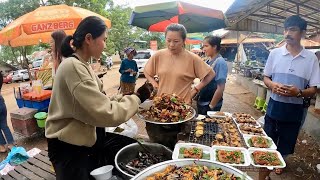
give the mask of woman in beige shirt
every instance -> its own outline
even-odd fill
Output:
[[[105,47],[105,42],[107,38],[106,24],[99,18],[94,16],[90,16],[81,21],[74,34],[65,38],[62,47],[62,55],[67,58],[60,64],[54,81],[53,90],[46,125],[45,134],[47,138],[49,158],[53,165],[56,174],[57,180],[86,180],[90,178],[90,171],[98,167],[114,162],[114,156],[117,150],[127,143],[115,138],[110,135],[106,135],[104,127],[115,127],[125,122],[133,116],[138,110],[139,104],[150,97],[151,91],[147,84],[139,88],[135,94],[111,99],[106,96],[103,92],[103,85],[88,63],[91,57],[99,59]]]
[[[158,90],[157,95],[160,95],[164,93],[173,94],[173,93],[184,99],[185,102],[191,104],[193,97],[214,78],[215,74],[211,68],[197,55],[185,49],[185,43],[187,32],[184,26],[180,24],[172,24],[167,27],[165,34],[167,48],[158,51],[150,58],[145,67],[144,73],[149,82]],[[158,125],[147,123],[146,129],[151,140],[166,145],[171,148],[173,147],[176,141],[176,135],[180,130],[180,126],[171,126],[171,130]],[[201,83],[192,89],[191,86],[195,78],[201,79]],[[157,83],[154,79],[157,75],[159,80]],[[174,137],[168,137],[168,134],[172,135]]]

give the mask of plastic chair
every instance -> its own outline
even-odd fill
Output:
[[[263,109],[265,103],[265,99],[262,98],[257,96],[254,104],[254,107],[259,110],[262,109]]]

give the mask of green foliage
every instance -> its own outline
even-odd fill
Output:
[[[284,39],[283,35],[277,34],[265,33],[261,36],[263,36],[263,38],[274,39],[277,41],[275,42],[276,44],[283,40]]]
[[[152,33],[140,28],[134,27],[128,24],[132,9],[129,7],[114,6],[113,0],[50,0],[46,1],[42,0],[8,0],[0,3],[0,30],[14,20],[27,13],[32,11],[42,5],[51,5],[66,4],[70,6],[75,6],[87,9],[99,14],[111,20],[112,26],[108,34],[108,40],[106,44],[106,51],[109,55],[118,51],[121,53],[124,48],[128,46],[133,46],[138,49],[143,48],[150,48],[149,40],[156,40],[158,44],[159,49],[164,47],[164,33]],[[19,60],[21,55],[26,60],[27,55],[32,53],[32,52],[49,48],[49,46],[45,44],[39,44],[41,45],[30,46],[22,48],[21,47],[15,48],[2,46],[0,49],[0,61],[24,65],[25,62]],[[146,41],[146,47],[140,46],[133,41]]]

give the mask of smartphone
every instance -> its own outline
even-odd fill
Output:
[[[288,85],[284,84],[284,86],[289,88],[294,86],[292,85]]]

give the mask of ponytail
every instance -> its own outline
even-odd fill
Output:
[[[79,49],[81,48],[87,34],[91,34],[94,40],[100,36],[104,33],[105,33],[107,29],[106,25],[104,21],[98,17],[94,16],[89,16],[82,20],[78,26],[73,36],[68,36],[65,38],[61,47],[61,52],[64,57],[68,57],[75,53],[75,50],[76,49]],[[76,48],[74,50],[70,45],[71,40],[73,40],[72,43],[72,47]]]
[[[74,52],[75,54],[75,52],[71,46],[70,45],[70,41],[74,38],[70,35],[66,37],[65,37],[61,46],[61,52],[62,56],[67,57],[71,56]]]

